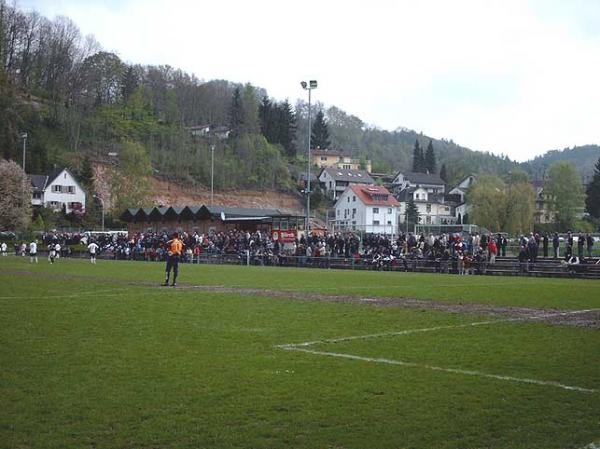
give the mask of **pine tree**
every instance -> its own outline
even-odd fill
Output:
[[[324,118],[324,114],[321,109],[317,114],[314,122],[312,126],[311,143],[312,148],[328,149],[330,145],[329,134],[327,123]]]
[[[284,147],[286,155],[291,158],[295,158],[297,150],[295,141],[296,125],[296,118],[292,106],[287,99],[279,105],[278,110],[279,119],[278,134],[278,142]]]
[[[596,164],[592,180],[587,187],[586,192],[586,198],[585,202],[587,211],[592,217],[596,218],[600,218],[600,157]]]
[[[235,137],[239,137],[242,131],[243,117],[244,112],[243,109],[240,87],[236,87],[233,93],[232,97],[232,101],[229,112],[229,123],[231,134]]]
[[[419,143],[418,138],[415,142],[413,153],[413,172],[425,172],[425,161],[423,151]]]
[[[405,214],[405,218],[409,225],[414,225],[418,223],[419,221],[420,213],[419,215],[418,209],[412,197],[408,200]]]
[[[125,103],[127,103],[137,88],[139,84],[139,80],[133,66],[128,66],[124,72],[122,77],[121,88],[121,94]]]
[[[432,174],[437,172],[437,167],[435,154],[432,143],[432,141],[430,138],[428,145],[425,155],[424,159],[426,172],[427,171]]]
[[[439,175],[442,180],[446,183],[448,182],[447,175],[446,167],[445,164],[442,164]]]
[[[242,132],[245,134],[258,134],[260,129],[259,116],[259,111],[258,100],[256,94],[256,89],[248,82],[244,87],[242,98],[242,109],[243,113],[242,118]]]
[[[259,106],[259,114],[260,130],[263,135],[270,143],[274,143],[274,135],[273,131],[274,127],[273,119],[274,111],[274,106],[270,100],[266,95],[262,100]]]

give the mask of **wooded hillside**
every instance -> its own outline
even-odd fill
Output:
[[[217,190],[240,188],[286,190],[295,189],[298,173],[305,171],[308,105],[300,100],[293,105],[287,100],[269,98],[266,89],[257,86],[236,84],[226,80],[203,80],[197,76],[169,66],[146,66],[122,61],[117,54],[104,51],[94,37],[83,37],[75,23],[63,16],[51,21],[35,12],[26,13],[0,0],[0,152],[5,159],[21,160],[20,132],[28,132],[27,173],[43,173],[58,165],[64,165],[81,174],[85,172],[85,159],[108,160],[111,154],[129,154],[131,160],[166,178],[183,180],[188,183],[209,186],[211,174],[211,147],[214,147],[214,185]],[[365,124],[361,119],[338,108],[317,103],[314,107],[313,117],[322,110],[328,130],[332,149],[340,149],[356,157],[373,161],[373,171],[392,173],[400,169],[411,169],[412,151],[416,139],[424,149],[431,139],[436,154],[438,171],[445,164],[448,182],[452,183],[468,173],[504,174],[517,165],[506,157],[472,151],[451,141],[432,139],[421,133],[406,129],[387,131]],[[190,128],[201,125],[230,131],[227,138],[218,138],[214,132],[194,136]],[[146,176],[142,171],[123,176]],[[121,204],[131,201],[125,197]]]

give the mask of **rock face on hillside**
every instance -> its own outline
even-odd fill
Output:
[[[231,191],[214,191],[214,204],[223,206],[268,209],[278,209],[283,212],[299,215],[304,215],[303,198],[297,194],[272,191],[238,190]],[[211,203],[210,188],[206,188],[194,186],[187,186],[171,181],[154,177],[151,181],[152,196],[148,206],[176,206],[207,205]],[[108,166],[96,164],[94,168],[95,176],[95,186],[99,196],[103,198],[107,209],[112,208],[110,177],[108,173]]]

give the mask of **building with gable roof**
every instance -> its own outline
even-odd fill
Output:
[[[364,184],[369,185],[374,184],[374,181],[367,171],[361,170],[353,170],[333,168],[324,168],[319,176],[319,181],[329,197],[336,200],[346,189],[349,185]]]
[[[70,213],[74,211],[85,211],[86,199],[86,193],[74,176],[67,168],[55,169],[50,175],[28,175],[33,189],[31,202],[33,206],[43,206],[57,211],[64,209],[66,213]]]
[[[419,213],[419,224],[434,225],[447,225],[456,223],[455,210],[455,203],[447,200],[446,196],[442,193],[429,192],[427,188],[421,187],[407,187],[400,192],[396,196],[400,204],[399,213],[399,217],[400,223],[404,223],[406,218],[406,211],[409,201],[412,199]]]
[[[445,194],[445,183],[438,174],[423,173],[417,172],[401,172],[396,173],[392,182],[392,189],[396,194],[405,189],[410,188],[424,188],[428,193]]]
[[[336,150],[320,149],[312,149],[311,154],[312,164],[320,168],[334,168],[348,170],[360,170],[361,166],[361,161],[348,155]],[[371,160],[364,160],[366,172],[371,172]]]
[[[398,211],[400,204],[385,187],[372,185],[353,184],[348,186],[339,197],[335,205],[335,217],[332,223],[334,230],[349,230],[362,231],[368,233],[388,234],[395,235],[398,229]]]

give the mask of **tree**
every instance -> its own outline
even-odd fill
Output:
[[[556,215],[557,224],[561,230],[571,229],[575,223],[577,213],[583,210],[584,202],[583,188],[576,167],[570,162],[563,161],[552,165],[549,170],[548,175],[548,180],[545,187],[545,192],[550,201],[552,208]]]
[[[114,171],[112,178],[112,189],[111,193],[114,213],[119,214],[126,208],[145,206],[150,193],[149,177],[152,173],[152,169],[147,151],[142,145],[136,142],[126,141],[122,146],[119,156],[119,164],[118,169]]]
[[[411,196],[407,203],[405,214],[405,219],[409,225],[413,226],[419,223],[420,215],[417,207],[415,203],[413,198]]]
[[[22,231],[26,230],[30,223],[32,214],[31,207],[32,189],[31,185],[22,168],[14,162],[2,159],[0,162],[0,231],[8,230],[13,231]]]
[[[287,156],[290,158],[295,158],[297,150],[295,137],[296,131],[296,118],[292,107],[287,99],[278,106],[279,114],[279,124],[278,128],[279,136],[278,141],[283,147]]]
[[[425,164],[425,160],[422,148],[420,146],[418,139],[417,139],[414,146],[413,153],[413,172],[425,172],[426,169]]]
[[[329,137],[328,125],[325,119],[323,111],[319,110],[316,115],[316,116],[312,125],[311,146],[316,149],[328,149],[331,144]]]
[[[592,217],[596,218],[600,218],[600,157],[595,165],[594,173],[592,180],[587,187],[586,192],[586,197],[585,202],[586,206],[586,210]]]
[[[446,165],[444,164],[442,164],[439,175],[442,180],[446,183],[448,182],[448,178],[446,170]]]
[[[424,163],[426,171],[433,174],[437,172],[437,166],[435,154],[432,143],[432,141],[430,138],[424,158]]]
[[[244,112],[243,108],[241,95],[240,88],[236,87],[233,93],[229,113],[229,125],[231,133],[234,137],[241,135],[242,131],[243,120]]]
[[[500,178],[493,176],[480,176],[477,181],[469,190],[467,194],[467,202],[471,207],[471,219],[478,225],[494,231],[504,230],[505,222],[506,199],[505,184]],[[466,223],[467,218],[467,214],[464,214],[463,223]]]
[[[468,191],[467,200],[472,209],[470,220],[476,224],[494,231],[504,231],[513,234],[517,234],[530,231],[533,223],[534,201],[534,191],[526,176],[523,178],[522,173],[514,173],[507,183],[495,176],[480,176],[477,181]],[[467,223],[469,218],[466,213],[463,218],[463,223]]]
[[[259,107],[255,88],[249,83],[244,86],[244,90],[242,98],[242,134],[258,134],[260,130],[259,115]]]

